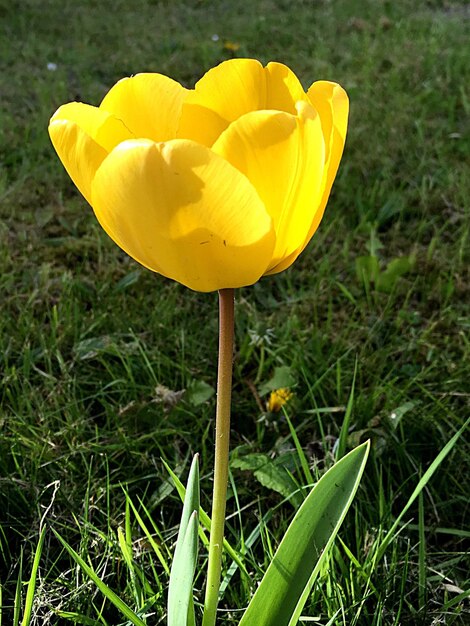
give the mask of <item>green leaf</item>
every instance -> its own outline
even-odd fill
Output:
[[[194,611],[192,602],[193,586],[197,555],[199,499],[199,478],[198,455],[194,456],[190,471],[184,501],[183,510],[170,576],[168,595],[168,609],[167,626],[186,626],[188,622],[188,610]],[[190,621],[194,622],[194,615],[190,615]]]
[[[158,536],[158,529],[156,529],[154,525],[154,533],[148,528],[148,527],[139,513],[135,506],[130,499],[128,494],[125,492],[126,499],[130,506],[139,525],[143,531],[147,540],[152,548],[165,571],[167,575],[170,573],[170,569],[167,563],[166,559],[154,538],[155,532]],[[141,502],[141,505],[150,521],[152,519],[147,508]]]
[[[367,285],[371,283],[375,283],[380,273],[378,257],[374,256],[358,256],[355,261],[355,267],[358,280],[363,284]]]
[[[114,287],[114,291],[118,293],[124,291],[129,287],[135,284],[139,281],[141,274],[141,270],[137,270],[131,272],[118,281]]]
[[[410,272],[413,267],[415,260],[414,255],[409,255],[411,256],[398,257],[389,262],[386,269],[379,275],[376,282],[376,286],[380,291],[389,292],[392,290],[395,284],[400,277]]]
[[[259,391],[260,395],[262,396],[276,389],[285,388],[289,388],[295,385],[296,380],[294,375],[293,370],[290,366],[280,366],[275,368],[273,376],[271,379],[262,385]]]
[[[195,407],[199,406],[203,404],[209,400],[215,393],[215,389],[209,384],[202,380],[193,380],[189,386],[186,393],[186,398],[191,405]]]
[[[345,456],[330,469],[319,481],[296,514],[275,554],[274,558],[241,620],[239,626],[295,626],[327,552],[334,539],[358,488],[369,451],[369,442],[366,442]]]
[[[258,453],[253,453],[231,460],[231,467],[253,471],[254,475],[263,486],[280,494],[291,501],[293,505],[297,507],[302,504],[303,498],[296,483],[289,472],[284,465],[276,463],[266,455]]]

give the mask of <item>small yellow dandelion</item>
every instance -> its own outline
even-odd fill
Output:
[[[281,388],[272,391],[266,404],[267,410],[272,413],[279,412],[284,404],[285,405],[293,396],[293,393],[287,388]]]
[[[223,46],[224,49],[232,52],[236,52],[240,48],[240,44],[235,42],[227,41],[226,41]]]

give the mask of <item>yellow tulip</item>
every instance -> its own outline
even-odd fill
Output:
[[[119,246],[141,264],[192,289],[205,292],[251,285],[264,275],[274,274],[288,268],[303,250],[319,225],[344,148],[348,113],[348,97],[337,83],[317,81],[305,92],[295,74],[282,63],[269,63],[265,68],[254,59],[232,59],[208,71],[191,91],[164,75],[145,73],[122,79],[107,94],[98,107],[76,102],[61,106],[51,118],[49,132],[53,144],[70,177],[92,207],[102,227]]]

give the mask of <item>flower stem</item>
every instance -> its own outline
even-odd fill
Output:
[[[230,430],[230,417],[232,378],[232,368],[234,333],[234,289],[224,289],[219,291],[219,346],[217,392],[215,446],[215,461],[212,512],[207,579],[202,626],[214,626],[216,622],[216,615],[221,573],[221,564],[223,543],[228,473]]]

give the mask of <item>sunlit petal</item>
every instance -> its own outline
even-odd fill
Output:
[[[337,171],[342,154],[346,137],[349,108],[349,99],[344,89],[339,85],[335,83],[327,81],[317,81],[312,85],[308,91],[309,98],[315,108],[319,112],[326,144],[326,159],[328,163],[328,177],[332,182]]]
[[[299,101],[297,115],[274,111],[260,111],[250,113],[233,122],[214,144],[213,150],[225,158],[249,179],[257,191],[273,220],[276,237],[276,244],[270,267],[273,267],[302,245],[319,205],[324,163],[324,146],[320,120],[311,105]]]
[[[319,81],[314,83],[308,91],[308,95],[313,105],[319,114],[326,147],[324,177],[322,183],[321,201],[302,245],[288,257],[273,268],[269,273],[279,273],[291,265],[305,248],[319,225],[323,215],[339,165],[343,151],[346,137],[349,108],[349,102],[347,94],[341,86],[335,83],[327,81]]]
[[[70,177],[87,201],[91,204],[91,182],[98,168],[107,155],[107,151],[94,140],[74,122],[58,119],[50,123],[49,130],[51,140],[58,155]]]
[[[119,142],[135,137],[121,121],[109,113],[98,108],[90,105],[78,102],[71,102],[60,107],[54,114],[51,119],[51,123],[57,121],[64,121],[76,123],[84,132],[107,152],[110,152]]]
[[[183,107],[178,136],[192,139],[210,147],[231,122],[252,111],[273,109],[296,114],[295,103],[299,100],[308,101],[308,98],[294,73],[284,64],[272,62],[264,68],[258,61],[251,59],[233,59],[224,62],[207,72],[196,85],[194,90],[188,92]]]
[[[296,75],[286,65],[275,62],[269,62],[265,69],[266,79],[266,101],[263,108],[284,111],[296,115],[296,103],[299,101],[308,101],[308,97]]]
[[[147,138],[157,141],[163,141],[175,138],[181,112],[181,109],[187,90],[171,78],[157,73],[142,73],[119,81],[107,94],[100,105],[100,109],[111,113],[125,124],[135,138]]]
[[[195,290],[206,291],[252,284],[264,273],[270,261],[275,238],[271,220],[255,189],[245,176],[220,157],[206,148],[191,141],[177,140],[159,144],[146,140],[124,142],[107,157],[95,176],[92,189],[93,207],[102,226],[117,244],[140,263]]]
[[[251,59],[234,59],[224,62],[208,71],[196,84],[194,90],[188,92],[184,103],[177,137],[192,139],[207,146],[211,146],[220,133],[227,127],[230,122],[250,111],[264,108],[266,91],[265,87],[266,79],[264,68],[258,61]]]

